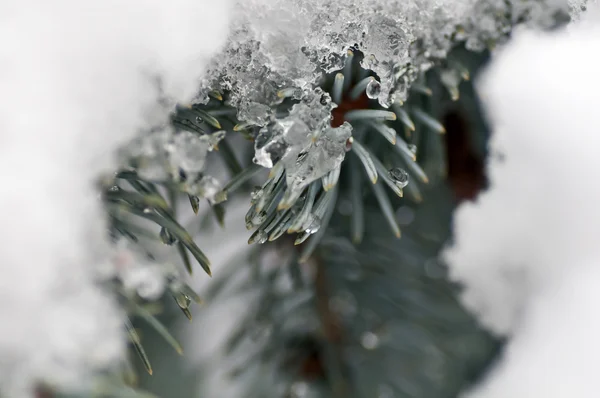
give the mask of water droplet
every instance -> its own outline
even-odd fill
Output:
[[[176,296],[176,301],[179,307],[183,309],[185,309],[189,308],[189,306],[192,300],[191,301],[190,297],[184,294],[183,294]]]
[[[197,196],[193,195],[188,195],[189,199],[192,209],[195,214],[198,214],[200,204],[200,200]]]
[[[153,213],[153,209],[148,207],[147,207],[143,209],[143,213],[149,214]]]
[[[379,345],[379,338],[375,333],[371,332],[365,332],[361,337],[361,344],[364,348],[368,350],[372,350],[376,349]]]
[[[403,188],[408,184],[409,176],[407,172],[401,168],[397,167],[396,167],[389,170],[389,176],[399,188]]]
[[[202,117],[198,116],[197,116],[195,120],[196,120],[197,123],[203,123],[204,121],[204,119]]]
[[[163,227],[160,231],[159,235],[161,239],[162,242],[167,245],[173,245],[176,241],[177,240],[167,229]]]
[[[120,191],[120,188],[116,185],[109,187],[108,190],[108,191],[112,192],[116,192]]]
[[[306,229],[305,232],[309,234],[312,234],[317,233],[321,226],[321,221],[319,217],[314,215],[312,217],[312,221]]]
[[[377,81],[378,80],[372,79],[368,84],[366,88],[366,95],[371,99],[379,98],[378,97],[381,92],[381,84]]]

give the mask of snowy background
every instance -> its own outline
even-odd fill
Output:
[[[35,385],[43,381],[68,388],[81,388],[91,374],[118,364],[125,356],[126,340],[122,329],[123,317],[112,296],[100,288],[98,274],[112,267],[101,205],[94,184],[100,173],[114,170],[115,151],[141,129],[165,121],[168,111],[157,107],[159,92],[155,79],[160,78],[162,94],[184,101],[196,93],[195,82],[203,72],[210,56],[223,44],[227,33],[229,6],[227,1],[214,2],[193,0],[159,1],[9,1],[0,1],[0,161],[3,172],[0,219],[3,225],[0,267],[3,275],[0,281],[0,396],[14,398],[29,397]]]

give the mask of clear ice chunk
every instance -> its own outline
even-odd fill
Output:
[[[301,156],[295,155],[283,159],[286,173],[286,181],[289,188],[294,191],[301,191],[310,183],[322,177],[341,164],[346,154],[346,142],[351,137],[352,127],[349,123],[345,122],[342,126],[334,128],[330,127],[324,128],[318,139],[307,148]]]
[[[270,168],[280,160],[284,160],[284,164],[290,164],[290,158],[294,160],[312,144],[314,139],[323,128],[329,125],[331,118],[331,111],[335,106],[331,101],[330,97],[319,88],[305,95],[300,103],[293,105],[288,116],[274,121],[260,130],[255,140],[255,152],[254,163]]]
[[[404,188],[408,185],[409,177],[408,173],[403,169],[398,167],[396,167],[389,170],[389,176],[394,183],[394,184],[400,188]]]
[[[267,105],[256,102],[249,102],[247,103],[242,103],[238,109],[238,114],[237,116],[240,121],[248,123],[252,125],[263,126],[267,123],[270,117],[271,113],[271,108]]]

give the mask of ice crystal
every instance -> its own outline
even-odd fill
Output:
[[[346,141],[351,137],[352,128],[350,124],[346,122],[341,126],[336,128],[330,127],[325,128],[318,139],[305,150],[295,157],[291,156],[283,160],[286,171],[286,181],[291,190],[300,191],[310,183],[320,178],[341,164],[345,156]]]
[[[260,130],[255,142],[255,155],[254,162],[269,168],[280,160],[285,169],[287,185],[291,190],[299,192],[310,183],[322,177],[336,167],[340,165],[345,155],[346,142],[351,135],[351,127],[348,123],[336,128],[330,127],[331,111],[336,105],[331,102],[329,95],[318,89],[309,93],[298,103],[292,106],[288,116],[274,121]]]
[[[271,110],[269,106],[255,102],[250,102],[246,103],[244,102],[240,104],[238,112],[238,118],[250,124],[260,126],[264,126],[270,118]]]

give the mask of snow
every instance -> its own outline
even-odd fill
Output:
[[[78,388],[85,385],[91,373],[117,364],[124,356],[125,340],[121,329],[122,315],[110,294],[100,287],[97,272],[110,258],[102,211],[93,183],[100,173],[113,169],[115,150],[134,136],[139,130],[164,122],[167,110],[156,105],[159,96],[188,101],[196,90],[210,56],[222,45],[227,33],[229,2],[201,0],[105,1],[60,0],[52,2],[37,0],[11,0],[0,2],[0,167],[3,171],[0,199],[2,228],[0,256],[0,395],[13,398],[30,397],[37,383],[44,381],[63,388]]]
[[[218,84],[232,92],[231,102],[244,108],[254,101],[268,105],[277,100],[277,91],[288,86],[309,90],[319,82],[322,72],[329,73],[342,68],[348,47],[356,47],[366,55],[362,65],[376,72],[382,81],[377,98],[386,108],[396,100],[406,100],[409,87],[420,71],[428,70],[434,60],[445,58],[450,48],[457,42],[464,41],[469,48],[480,50],[503,40],[514,22],[525,19],[534,26],[551,27],[556,10],[568,11],[567,0],[462,0],[409,0],[405,1],[385,0],[298,0],[291,2],[287,0],[246,0],[239,2],[233,17],[235,30],[222,54],[216,57],[211,66],[213,79],[207,79],[208,84]]]
[[[486,380],[466,395],[475,398],[596,396],[600,386],[593,372],[600,364],[600,344],[596,336],[600,331],[600,315],[596,309],[600,298],[600,247],[597,241],[600,231],[600,214],[597,207],[600,197],[598,180],[600,139],[597,133],[600,117],[597,108],[597,94],[600,89],[600,76],[596,73],[600,65],[600,40],[599,9],[586,19],[554,33],[544,33],[522,30],[515,32],[512,41],[496,55],[489,68],[477,84],[494,132],[490,144],[490,157],[487,168],[491,188],[479,196],[475,202],[462,204],[455,213],[454,240],[443,255],[449,264],[451,277],[463,285],[463,304],[478,316],[482,324],[498,335],[509,336],[509,343],[500,361]]]

